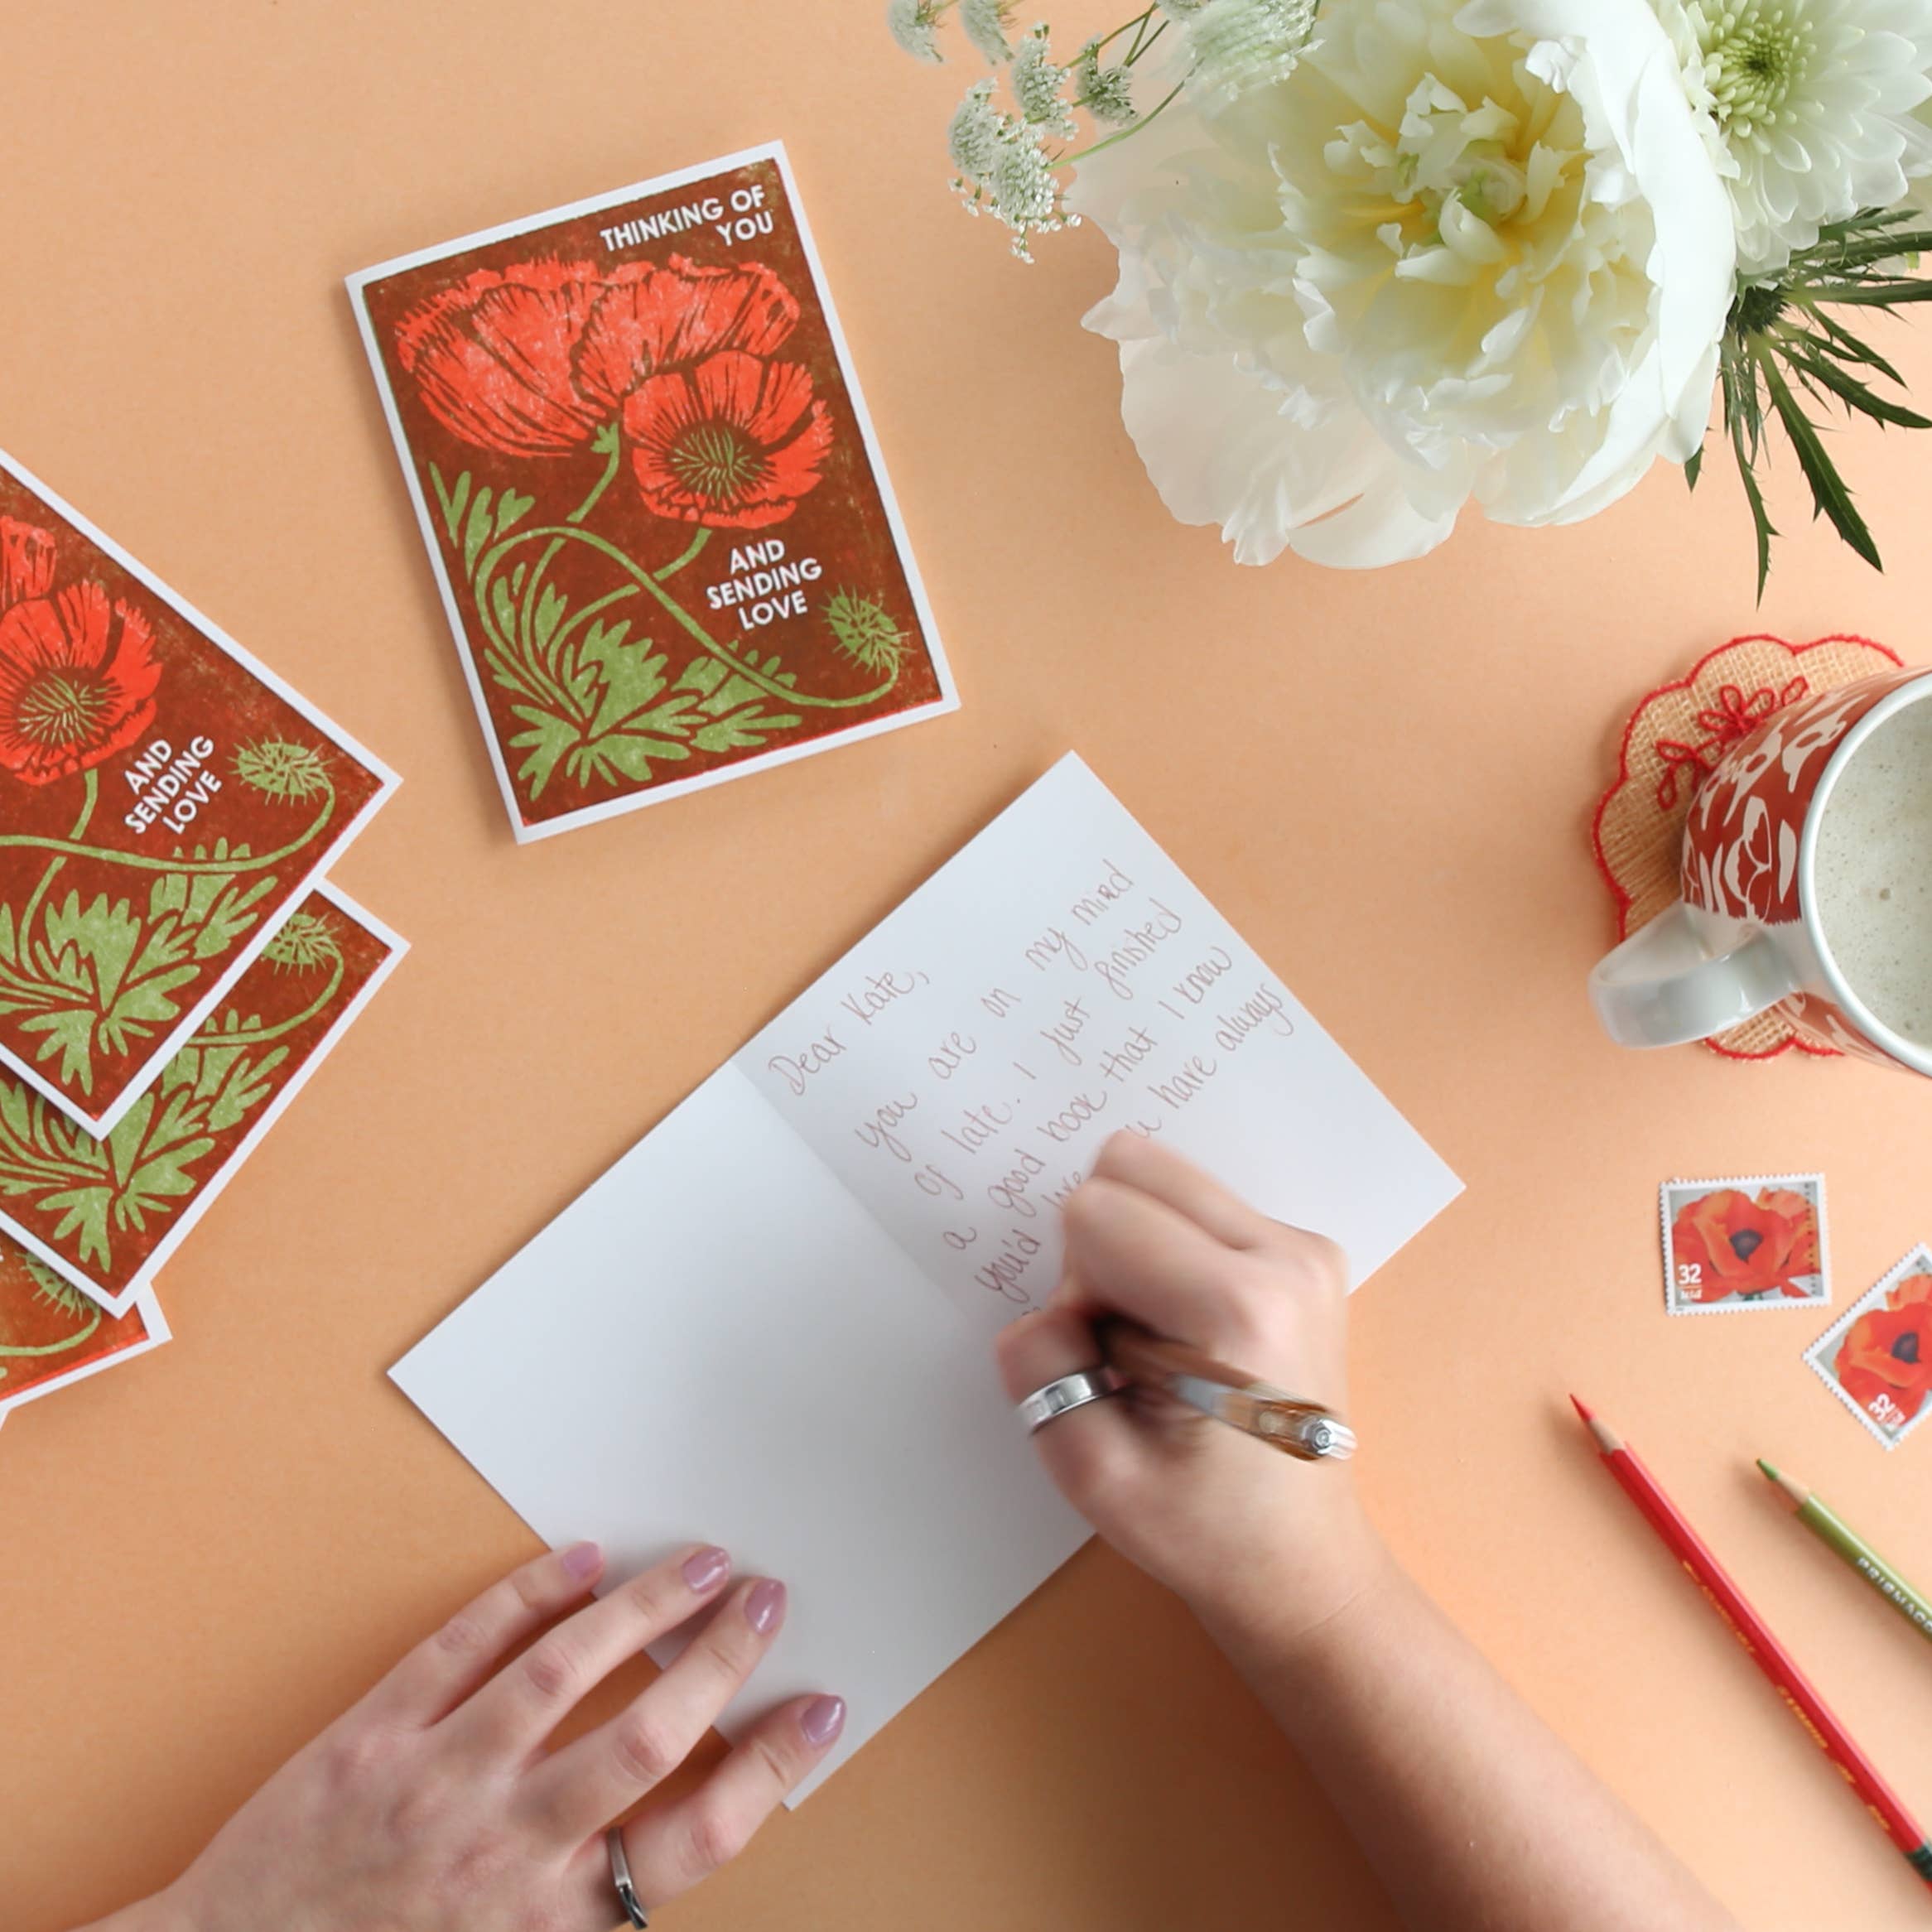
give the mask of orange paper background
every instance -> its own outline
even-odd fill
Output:
[[[1734,633],[1863,631],[1921,662],[1932,440],[1857,431],[1838,442],[1893,568],[1878,578],[1815,530],[1789,469],[1771,479],[1785,543],[1761,614],[1742,498],[1718,460],[1693,500],[1668,471],[1596,522],[1545,533],[1472,528],[1421,565],[1368,576],[1233,567],[1214,537],[1168,521],[1122,436],[1111,349],[1075,325],[1111,275],[1092,229],[1057,238],[1030,272],[947,204],[942,123],[976,66],[917,69],[886,41],[874,0],[682,8],[598,0],[355,8],[73,0],[9,22],[0,149],[14,165],[0,306],[6,443],[407,776],[340,879],[417,948],[165,1275],[173,1346],[17,1414],[0,1437],[0,1893],[9,1932],[53,1932],[168,1878],[257,1780],[467,1593],[532,1548],[515,1519],[383,1380],[383,1369],[1062,749],[1076,745],[1469,1183],[1469,1194],[1357,1298],[1353,1332],[1365,1490],[1394,1545],[1536,1705],[1759,1932],[1920,1924],[1924,1893],[1587,1454],[1562,1393],[1574,1385],[1631,1435],[1894,1783],[1932,1815],[1932,1654],[1780,1514],[1747,1459],[1762,1452],[1808,1478],[1910,1574],[1932,1576],[1932,1447],[1881,1452],[1800,1364],[1818,1311],[1674,1323],[1662,1312],[1655,1189],[1669,1175],[1826,1170],[1839,1306],[1932,1230],[1932,1091],[1865,1066],[1620,1053],[1595,1032],[1581,983],[1610,926],[1586,824],[1636,697]],[[339,277],[389,255],[776,136],[787,139],[963,693],[961,714],[531,848],[512,845]],[[1394,1923],[1316,1792],[1180,1611],[1103,1549],[1089,1549],[732,1870],[676,1910],[691,1931],[1134,1932],[1282,1922],[1379,1932]],[[1904,365],[1932,393],[1932,351],[1902,335]]]

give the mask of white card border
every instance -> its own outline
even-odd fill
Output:
[[[112,1295],[75,1265],[12,1219],[0,1206],[0,1228],[113,1314],[123,1315],[148,1287],[229,1181],[238,1172],[409,950],[408,942],[326,879],[311,888],[389,947],[391,952],[340,1014],[291,1079],[279,1091],[219,1172],[187,1203],[138,1274],[118,1296]]]
[[[235,955],[234,963],[157,1048],[142,1073],[106,1111],[91,1115],[0,1043],[0,1066],[12,1072],[97,1139],[106,1137],[264,948],[287,917],[332,867],[397,788],[401,778],[393,769],[128,552],[115,540],[2,448],[0,468],[34,493],[181,617],[378,778],[378,788],[359,813],[351,817],[291,893],[277,916],[263,923],[251,941]]]
[[[783,142],[774,141],[387,260],[344,278],[359,331],[496,778],[517,843],[527,844],[956,711],[961,701],[792,167]],[[934,701],[788,747],[778,747],[712,771],[648,788],[531,825],[524,823],[479,671],[365,301],[365,288],[394,275],[492,243],[683,186],[743,166],[766,160],[778,166],[818,299],[941,691]]]
[[[145,1340],[88,1362],[13,1395],[0,1395],[0,1421],[16,1409],[94,1376],[140,1357],[171,1340],[172,1334],[151,1283],[132,1298],[123,1314],[137,1307],[147,1332]]]

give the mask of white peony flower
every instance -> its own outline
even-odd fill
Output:
[[[1443,541],[1470,497],[1500,521],[1531,525],[1582,518],[1624,494],[1661,453],[1681,461],[1701,443],[1734,275],[1732,210],[1684,95],[1680,66],[1647,0],[1326,0],[1316,38],[1287,77],[1204,120],[1183,95],[1134,137],[1082,162],[1070,205],[1098,220],[1120,251],[1120,282],[1086,324],[1120,343],[1125,423],[1164,502],[1182,521],[1220,523],[1241,561],[1266,562],[1287,547],[1324,563],[1366,566],[1420,556]]]
[[[1932,95],[1932,0],[1656,0],[1659,13],[1678,51],[1693,102],[1710,114],[1736,210],[1739,269],[1748,276],[1775,272],[1795,250],[1817,242],[1821,227],[1867,208],[1890,208],[1906,195],[1908,181],[1932,171],[1932,136],[1916,113]]]

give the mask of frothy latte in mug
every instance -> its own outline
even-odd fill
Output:
[[[1932,1045],[1932,696],[1910,703],[1881,723],[1851,754],[1822,808],[1814,855],[1815,916],[1827,946],[1845,980],[1881,1022],[1917,1046]]]

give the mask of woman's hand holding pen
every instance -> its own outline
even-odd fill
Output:
[[[1323,1785],[1410,1925],[1450,1932],[1736,1932],[1735,1924],[1530,1711],[1396,1564],[1365,1520],[1347,1462],[1298,1462],[1165,1395],[1139,1387],[1076,1408],[1039,1429],[1034,1439],[1048,1469],[1069,1499],[1115,1548],[1188,1602]],[[1066,1274],[1047,1308],[1004,1332],[999,1358],[1014,1399],[1103,1359],[1096,1324],[1120,1317],[1346,1414],[1343,1353],[1347,1278],[1332,1244],[1272,1221],[1159,1144],[1124,1135],[1112,1139],[1066,1208]]]
[[[1345,1414],[1345,1263],[1332,1242],[1272,1221],[1158,1143],[1124,1133],[1111,1139],[1065,1209],[1066,1264],[1061,1286],[1043,1311],[1010,1325],[1000,1340],[1000,1371],[1014,1399],[1103,1357],[1096,1324],[1120,1316]],[[1332,1618],[1387,1572],[1388,1561],[1360,1508],[1350,1470],[1340,1462],[1289,1467],[1277,1453],[1154,1390],[1135,1389],[1069,1414],[1039,1431],[1037,1445],[1056,1483],[1111,1544],[1185,1600],[1218,1635],[1263,1616],[1284,1642]]]

